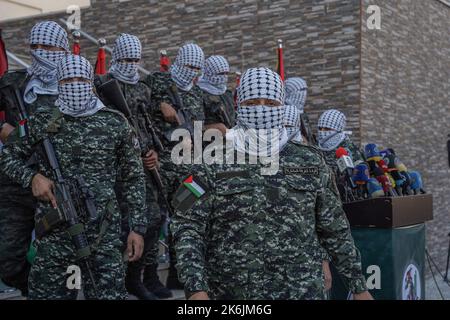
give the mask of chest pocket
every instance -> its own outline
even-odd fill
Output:
[[[234,172],[218,173],[216,177],[215,186],[215,203],[214,201],[215,212],[223,217],[227,217],[227,219],[239,218],[237,217],[245,212],[250,212],[255,202],[255,198],[257,195],[257,189],[255,183],[247,172],[243,171],[244,172]]]
[[[300,212],[309,213],[314,213],[317,197],[321,192],[321,186],[320,179],[318,175],[291,174],[286,176],[285,180],[286,184],[286,192],[287,202],[293,207],[298,208]]]

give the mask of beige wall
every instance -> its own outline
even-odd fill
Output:
[[[66,11],[67,7],[71,5],[77,5],[81,8],[90,7],[90,0],[38,0],[40,1],[32,0],[0,0],[0,22],[8,21],[17,19],[21,19],[29,17],[36,16],[42,14],[46,14],[54,12]]]

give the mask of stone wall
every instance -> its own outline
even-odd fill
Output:
[[[363,143],[372,142],[393,147],[409,168],[418,170],[423,174],[426,190],[434,194],[434,221],[428,224],[427,239],[432,256],[438,260],[440,268],[444,270],[448,244],[448,234],[450,230],[450,172],[448,161],[446,144],[450,128],[450,7],[439,1],[431,0],[424,1],[408,0],[393,1],[385,0],[363,0],[365,10],[369,4],[379,5],[381,12],[381,30],[369,30],[363,22],[362,40],[361,131]]]
[[[277,39],[283,39],[285,44],[285,68],[288,76],[304,76],[311,88],[307,108],[315,122],[322,111],[332,106],[343,110],[348,117],[349,127],[354,133],[356,140],[359,140],[359,83],[360,19],[359,0],[237,0],[221,1],[191,0],[181,1],[133,0],[124,2],[105,0],[91,0],[92,7],[82,10],[81,28],[96,38],[105,37],[111,47],[116,36],[122,32],[132,33],[138,36],[143,44],[143,63],[146,68],[157,70],[159,62],[158,53],[162,48],[168,50],[169,55],[174,58],[180,45],[188,41],[196,41],[204,50],[206,55],[221,54],[228,58],[233,71],[242,71],[249,67],[260,66],[276,67],[276,53]],[[26,55],[28,34],[34,24],[43,19],[57,19],[68,16],[64,13],[23,20],[1,24],[6,45],[10,51]],[[94,65],[96,54],[96,46],[86,41],[81,41],[82,52]]]

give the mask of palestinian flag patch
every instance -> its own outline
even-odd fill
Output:
[[[193,194],[198,198],[199,198],[207,192],[194,180],[194,179],[192,175],[183,181],[183,185]]]

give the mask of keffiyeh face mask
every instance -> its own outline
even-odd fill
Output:
[[[69,115],[75,117],[80,117],[92,115],[104,107],[100,100],[95,95],[93,91],[92,78],[93,80],[93,71],[91,65],[84,57],[76,55],[69,55],[61,60],[58,65],[57,70],[58,81],[73,78],[82,78],[87,80],[85,81],[72,81],[64,83],[59,82],[58,86],[59,92],[59,96],[55,103],[63,114]]]
[[[175,82],[178,88],[184,91],[188,91],[192,88],[194,80],[199,76],[200,72],[186,66],[191,66],[197,68],[201,70],[203,68],[204,60],[204,55],[202,49],[198,45],[194,44],[187,44],[180,48],[176,59],[170,70],[172,78]]]
[[[307,95],[307,89],[308,89],[306,81],[304,79],[296,77],[297,78],[291,78],[287,79],[285,83],[286,89],[286,104],[295,106],[299,109],[302,114],[303,112],[306,101]]]
[[[54,95],[58,94],[57,88],[56,67],[58,63],[69,51],[68,39],[66,31],[56,23],[52,21],[47,21],[36,24],[32,29],[29,41],[30,45],[43,45],[61,48],[65,51],[53,51],[42,49],[31,49],[32,63],[28,70],[31,77],[24,92],[24,99],[26,103],[33,103],[37,98],[37,94],[41,94]]]
[[[117,79],[123,82],[131,84],[136,84],[140,79],[138,71],[138,62],[131,62],[119,61],[125,59],[141,59],[141,55],[142,49],[140,41],[137,37],[132,35],[126,34],[121,34],[116,40],[112,55],[112,63],[109,72],[111,74]]]
[[[319,148],[324,151],[329,151],[333,150],[338,147],[341,142],[346,138],[346,134],[343,132],[345,128],[346,124],[346,119],[345,115],[341,112],[337,110],[329,110],[324,112],[319,119],[318,126],[319,129],[318,134],[318,140]],[[320,128],[327,128],[332,130],[324,131],[320,130]]]
[[[199,87],[204,90],[211,94],[218,95],[224,94],[227,88],[228,75],[223,73],[229,73],[229,65],[226,59],[222,56],[210,56],[205,62],[204,74],[200,79],[198,83]]]
[[[238,151],[256,155],[273,155],[279,152],[279,150],[287,141],[287,135],[286,130],[283,125],[284,109],[282,105],[284,97],[284,89],[282,81],[278,74],[267,68],[253,68],[246,71],[241,79],[241,83],[237,90],[238,96],[237,126],[233,128],[235,132],[235,147]],[[260,105],[243,105],[243,103],[252,99],[269,99],[278,102],[280,106]],[[256,144],[248,141],[258,141]],[[256,139],[251,135],[258,135]]]

